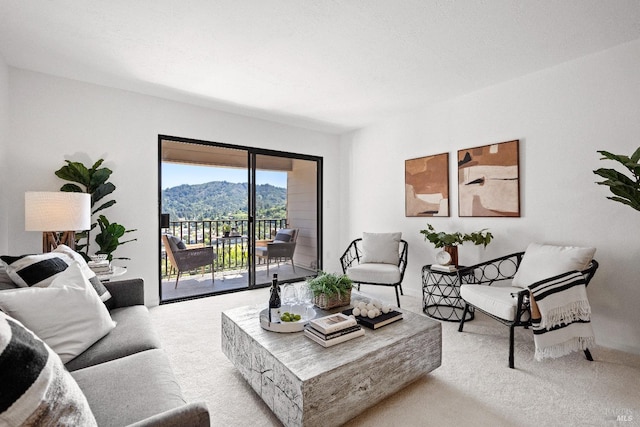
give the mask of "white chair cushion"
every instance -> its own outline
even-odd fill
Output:
[[[526,288],[530,285],[538,281],[559,275],[560,274],[571,271],[580,271],[586,269],[594,256],[596,249],[581,247],[548,245],[535,243],[531,243],[526,250],[520,265],[513,279],[512,285],[521,288]]]
[[[396,265],[381,263],[364,263],[351,267],[347,269],[347,275],[355,282],[385,284],[394,284],[399,282],[401,277],[400,269]]]
[[[392,233],[363,233],[362,243],[363,253],[363,258],[362,263],[384,263],[397,265],[399,262],[399,246],[402,236],[401,232],[396,232]]]
[[[503,319],[511,321],[515,320],[517,305],[517,298],[511,296],[511,293],[517,293],[523,289],[511,286],[496,286],[474,285],[461,285],[460,290],[461,297],[470,304],[480,309]]]

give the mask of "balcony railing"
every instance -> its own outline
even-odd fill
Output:
[[[214,265],[216,271],[243,269],[247,268],[248,244],[247,238],[249,225],[248,220],[210,220],[196,221],[186,220],[184,221],[171,221],[168,228],[165,232],[180,238],[188,245],[196,245],[213,246],[217,256]],[[256,229],[256,240],[271,239],[276,230],[286,227],[287,219],[260,219],[255,221]],[[163,247],[161,264],[162,268],[162,278],[172,274],[170,264]],[[225,225],[231,228],[233,237],[225,238]],[[207,267],[205,271],[209,271],[210,267]]]

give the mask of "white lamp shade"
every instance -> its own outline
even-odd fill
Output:
[[[25,192],[25,231],[74,231],[89,230],[91,221],[91,195],[87,193],[61,192]]]

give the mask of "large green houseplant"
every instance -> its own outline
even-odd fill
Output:
[[[108,181],[112,173],[110,169],[101,166],[104,160],[100,159],[89,168],[82,163],[65,160],[67,164],[55,172],[57,177],[71,182],[63,185],[59,191],[89,193],[91,197],[92,216],[117,203],[113,199],[104,201],[105,197],[111,194],[116,189],[115,185]],[[113,260],[113,253],[118,246],[136,240],[132,239],[124,241],[118,240],[125,234],[136,230],[128,230],[123,226],[117,223],[111,222],[103,215],[99,215],[92,223],[90,229],[76,234],[76,249],[86,260],[90,259],[89,255],[92,230],[99,226],[100,232],[95,236],[95,241],[99,248],[95,253],[107,255],[109,261]],[[83,244],[82,239],[86,239]]]
[[[605,151],[597,151],[603,156],[600,160],[612,160],[618,162],[631,173],[631,177],[614,169],[606,168],[600,168],[592,172],[606,179],[596,184],[609,186],[610,191],[615,195],[607,198],[624,204],[630,206],[634,209],[640,211],[640,146],[633,154],[629,157],[625,155],[618,155]]]
[[[319,271],[317,276],[307,280],[308,285],[313,293],[315,305],[323,309],[326,309],[349,304],[353,282],[347,275],[341,274],[327,273],[323,271]]]
[[[456,266],[458,265],[458,255],[457,246],[469,241],[475,245],[483,245],[484,249],[490,243],[493,238],[492,233],[483,229],[479,231],[464,234],[460,232],[448,233],[436,231],[432,225],[427,224],[427,228],[419,231],[424,235],[425,241],[428,241],[434,244],[435,248],[442,248],[451,255],[451,263]]]

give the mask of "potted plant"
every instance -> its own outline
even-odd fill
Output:
[[[614,196],[607,198],[630,206],[640,212],[640,146],[630,157],[623,155],[618,155],[605,151],[597,151],[604,156],[600,160],[615,160],[631,172],[631,178],[624,174],[613,169],[602,168],[592,171],[596,174],[606,179],[598,183],[596,184],[609,186]]]
[[[225,237],[229,237],[231,230],[231,226],[228,224],[226,224],[222,226],[223,232],[223,236]]]
[[[64,180],[72,182],[63,185],[59,190],[65,192],[78,192],[91,194],[91,202],[92,216],[103,210],[112,206],[117,202],[113,200],[104,201],[105,198],[115,191],[115,185],[108,181],[112,172],[109,168],[101,167],[104,160],[100,159],[89,168],[82,163],[65,160],[66,165],[55,171],[55,175]],[[96,220],[91,225],[90,229],[76,234],[76,249],[88,262],[90,254],[91,231],[100,225],[100,233],[96,235],[95,240],[99,247],[95,254],[105,254],[110,262],[113,258],[113,253],[120,245],[138,240],[134,238],[124,241],[119,240],[124,234],[136,231],[135,229],[129,230],[117,223],[109,221],[104,215],[100,214]],[[82,239],[87,239],[84,244],[77,244]],[[121,257],[119,259],[129,259]]]
[[[350,305],[350,299],[353,281],[346,275],[340,275],[319,271],[317,277],[307,279],[307,282],[314,296],[314,304],[322,309],[328,309],[341,306]]]
[[[437,232],[432,225],[427,224],[427,228],[419,231],[424,235],[425,242],[426,240],[434,244],[435,248],[443,248],[445,252],[449,253],[451,257],[451,264],[458,266],[458,246],[466,242],[471,242],[476,245],[483,245],[484,249],[491,242],[493,235],[485,229],[475,232],[463,234],[459,232],[449,233],[441,232]]]

